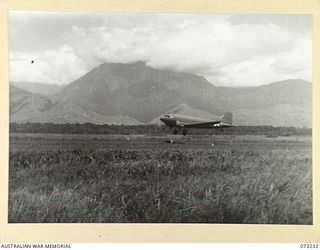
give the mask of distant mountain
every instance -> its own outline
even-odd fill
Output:
[[[61,103],[53,101],[47,97],[31,93],[15,86],[10,86],[10,122],[25,123],[25,122],[54,123],[84,123],[107,124],[124,124],[137,125],[142,123],[133,118],[124,116],[106,116],[95,112],[89,111],[77,105],[74,105],[70,103]]]
[[[80,106],[88,110],[97,112],[106,115],[121,115],[134,117],[140,121],[146,123],[150,122],[154,117],[158,116],[182,103],[187,103],[195,107],[201,107],[203,102],[202,97],[206,92],[210,91],[215,87],[202,77],[185,73],[180,73],[163,70],[157,70],[147,66],[143,63],[139,62],[134,64],[103,64],[88,73],[59,91],[55,95],[56,99],[60,101],[67,101]]]
[[[234,120],[235,124],[244,125],[266,125],[283,126],[306,127],[312,127],[311,119],[312,119],[312,102],[303,102],[305,103],[293,104],[285,103],[267,107],[263,108],[251,109],[241,109],[233,111]]]
[[[26,90],[32,93],[40,94],[45,95],[51,95],[58,91],[59,89],[63,88],[63,85],[53,84],[48,84],[33,82],[10,82],[10,85]]]
[[[16,115],[20,119],[28,119],[29,115],[35,114],[39,112],[45,112],[51,109],[53,105],[52,101],[48,98],[38,94],[34,94],[27,91],[23,89],[10,85],[10,120],[16,120]]]
[[[234,111],[240,108],[254,109],[270,107],[279,104],[299,104],[312,101],[312,84],[303,80],[297,79],[290,79],[288,80],[280,81],[265,85],[257,87],[239,88],[232,88],[220,87],[217,92],[219,96],[227,99],[223,102]],[[221,102],[221,98],[219,99]]]
[[[226,87],[217,87],[210,83],[204,78],[193,74],[154,69],[141,62],[131,64],[105,63],[95,68],[77,80],[63,87],[50,97],[35,94],[32,100],[27,92],[20,92],[19,97],[10,98],[10,108],[19,107],[19,112],[13,113],[10,117],[12,121],[27,122],[39,122],[80,123],[84,122],[124,124],[157,123],[160,116],[165,113],[177,113],[203,117],[216,118],[226,111],[232,111],[234,115],[234,123],[241,125],[263,125],[311,127],[312,116],[311,112],[312,92],[312,84],[303,80],[293,79],[271,83],[263,86],[242,88]],[[34,98],[38,100],[38,106],[31,102]]]

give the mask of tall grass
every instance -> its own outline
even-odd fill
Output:
[[[230,151],[184,150],[120,150],[99,151],[77,150],[61,150],[38,152],[16,152],[10,154],[9,207],[9,222],[84,222],[89,223],[110,222],[127,223],[144,222],[180,223],[260,223],[283,224],[312,224],[312,174],[310,149],[277,149],[266,152],[257,152],[236,150]]]

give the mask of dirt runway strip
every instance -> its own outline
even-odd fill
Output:
[[[249,136],[243,135],[239,136],[223,135],[207,136],[189,135],[185,137],[178,135],[99,135],[77,134],[10,134],[10,152],[20,151],[41,150],[63,150],[78,149],[99,150],[122,149],[186,149],[231,150],[267,150],[280,148],[282,149],[296,147],[308,148],[312,146],[312,137],[287,137],[269,138],[265,136]]]

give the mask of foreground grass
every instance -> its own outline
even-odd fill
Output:
[[[175,223],[185,222],[210,223],[261,223],[284,224],[312,224],[312,169],[310,149],[279,149],[266,152],[238,151],[176,150],[117,150],[103,151],[71,150],[35,152],[16,152],[10,154],[9,207],[9,222],[85,222],[89,223],[110,222],[152,222]]]

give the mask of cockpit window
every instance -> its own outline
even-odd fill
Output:
[[[169,118],[173,117],[169,114],[165,114],[164,117]]]

